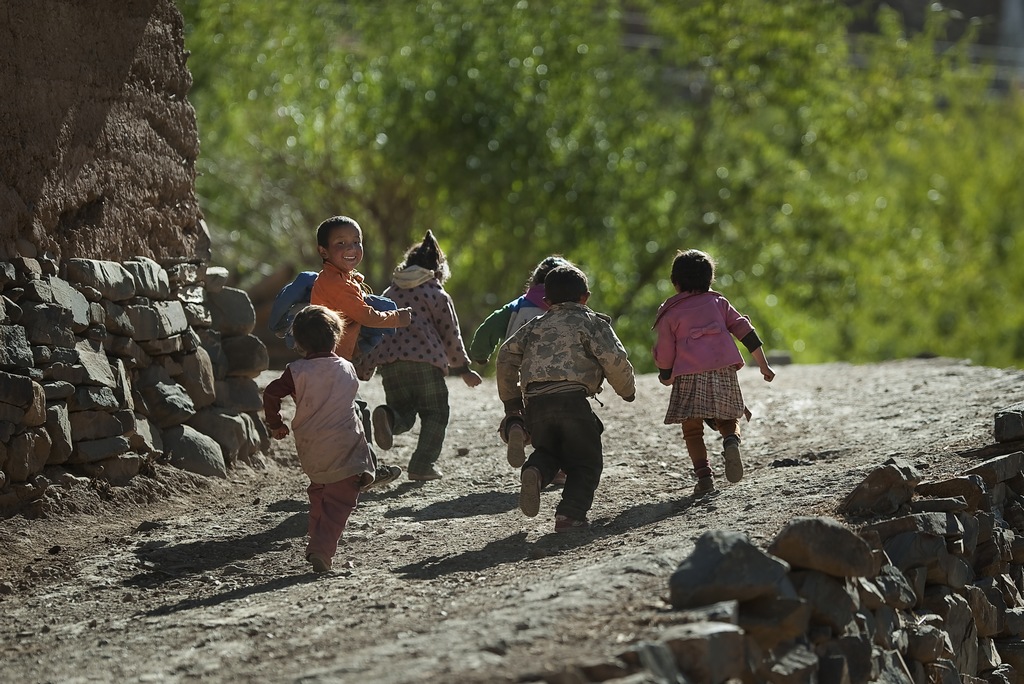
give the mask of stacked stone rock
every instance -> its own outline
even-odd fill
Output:
[[[143,256],[120,262],[71,258],[59,265],[51,259],[22,258],[1,262],[0,357],[0,511],[17,508],[44,495],[47,487],[68,474],[104,479],[117,486],[150,469],[153,461],[165,461],[196,473],[223,477],[238,459],[253,461],[269,439],[257,414],[262,404],[254,378],[269,365],[264,344],[252,334],[256,316],[246,292],[225,286],[227,271],[194,263],[177,263],[165,267]]]
[[[990,458],[956,477],[926,482],[909,462],[892,458],[871,473],[843,502],[842,509],[857,525],[825,517],[794,517],[763,551],[742,532],[711,530],[697,538],[693,552],[678,565],[669,582],[673,610],[657,640],[635,645],[612,662],[575,665],[543,678],[550,683],[639,682],[863,684],[867,683],[1010,684],[1024,680],[1024,451]]]

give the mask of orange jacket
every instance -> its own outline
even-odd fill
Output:
[[[340,315],[344,323],[344,329],[335,350],[336,354],[351,361],[354,357],[360,329],[364,325],[383,328],[396,327],[400,317],[397,311],[382,312],[375,309],[364,301],[363,294],[369,290],[363,283],[364,277],[356,271],[346,273],[329,263],[325,262],[313,285],[310,297],[310,304],[326,306]]]

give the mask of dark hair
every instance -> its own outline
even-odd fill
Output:
[[[333,311],[325,307],[317,305],[311,305],[302,309],[295,315],[291,328],[292,335],[297,345],[307,354],[329,352],[334,350],[342,333],[344,324],[340,317]]]
[[[544,282],[545,290],[545,297],[550,305],[568,302],[577,302],[589,292],[587,277],[581,270],[571,265],[555,267],[547,275]]]
[[[715,278],[715,263],[711,256],[704,252],[694,249],[678,252],[673,262],[671,274],[671,282],[676,285],[680,292],[708,292]]]
[[[573,264],[559,255],[551,255],[542,260],[535,268],[527,285],[527,289],[532,286],[543,285],[547,274],[553,269],[560,266],[570,266]]]
[[[361,232],[360,226],[354,219],[344,216],[339,215],[327,219],[320,223],[316,232],[317,244],[321,247],[328,248],[330,235],[333,230],[338,227],[345,226],[353,227]]]
[[[406,253],[401,268],[412,266],[419,266],[428,270],[434,271],[436,278],[443,283],[450,276],[446,258],[432,232],[428,228],[421,243],[410,247]]]

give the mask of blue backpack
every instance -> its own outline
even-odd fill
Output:
[[[296,314],[309,305],[312,288],[318,273],[313,271],[303,271],[297,275],[293,281],[282,288],[274,300],[269,317],[268,326],[277,337],[283,338],[289,349],[295,349],[295,343],[291,333],[291,326]],[[362,325],[357,343],[358,348],[363,354],[378,346],[385,334],[395,334],[395,328],[373,328]],[[389,298],[366,293],[363,300],[378,311],[392,311],[397,309],[395,302]]]

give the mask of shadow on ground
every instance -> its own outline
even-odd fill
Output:
[[[144,542],[134,550],[140,564],[148,570],[125,581],[126,586],[153,587],[175,579],[206,573],[236,562],[245,561],[268,551],[284,550],[290,547],[289,540],[304,537],[308,524],[308,513],[304,510],[287,517],[274,527],[260,532],[239,537],[212,539],[175,544],[156,540]]]
[[[420,521],[438,520],[479,516],[490,516],[505,513],[518,507],[518,494],[495,492],[483,492],[470,494],[446,501],[439,501],[421,508],[410,506],[391,509],[384,514],[385,518],[405,517]]]
[[[309,573],[279,577],[260,584],[238,587],[225,592],[199,599],[185,599],[169,605],[156,607],[143,614],[149,616],[165,615],[198,608],[215,606],[233,601],[243,600],[258,594],[276,592],[290,587],[322,580],[330,580],[330,575],[320,575]]]
[[[488,543],[483,548],[449,556],[433,556],[396,568],[395,572],[402,578],[427,580],[458,572],[477,572],[493,568],[504,564],[519,562],[529,558],[531,545],[527,543],[527,532],[518,532],[508,537]]]

